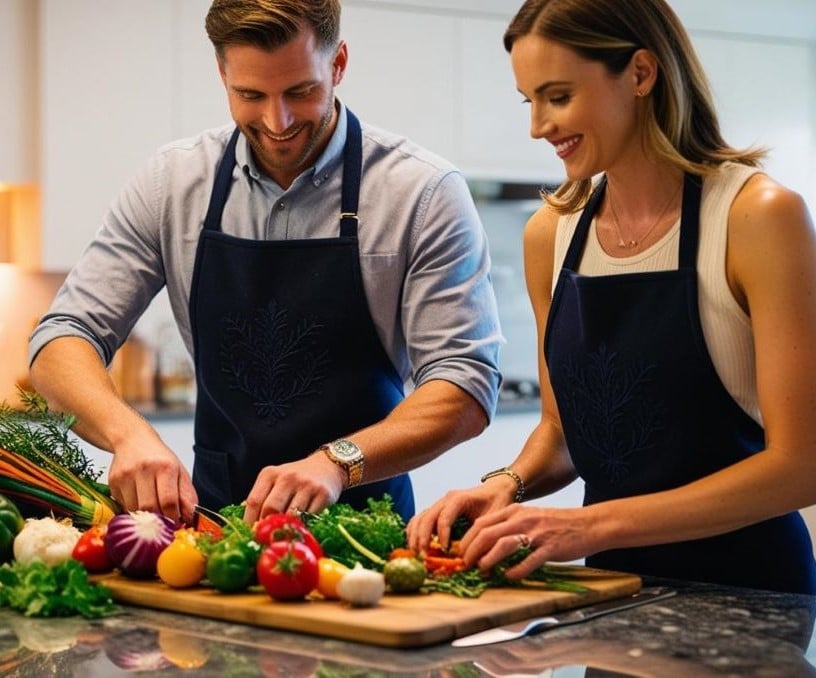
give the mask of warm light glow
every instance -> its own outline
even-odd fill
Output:
[[[12,184],[0,181],[0,262],[14,263],[28,270],[35,270],[39,268],[41,247],[40,236],[41,229],[40,200],[39,186],[28,184]]]

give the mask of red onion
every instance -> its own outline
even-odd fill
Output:
[[[116,515],[109,521],[105,540],[105,548],[112,562],[124,575],[135,578],[148,578],[156,575],[156,564],[161,551],[173,540],[176,527],[175,522],[163,515],[147,511],[139,510]]]

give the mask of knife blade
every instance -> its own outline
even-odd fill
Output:
[[[211,510],[199,505],[194,506],[193,529],[211,534],[216,538],[220,538],[222,532],[221,528],[225,526],[227,522],[226,518],[217,512]]]
[[[676,595],[676,591],[662,587],[649,587],[624,598],[605,601],[547,616],[490,629],[456,639],[451,644],[457,647],[466,647],[504,642],[544,631],[552,628],[584,622],[597,617],[647,604]]]

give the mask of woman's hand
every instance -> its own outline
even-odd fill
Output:
[[[478,517],[506,506],[512,501],[512,493],[508,494],[500,482],[495,482],[491,481],[469,489],[450,491],[428,508],[412,518],[406,528],[409,547],[418,553],[426,549],[435,535],[443,549],[450,546],[451,526],[461,516],[473,523]]]
[[[589,555],[597,550],[592,548],[590,540],[590,510],[585,508],[555,509],[514,504],[486,514],[476,520],[461,541],[460,551],[467,567],[476,567],[487,572],[497,564],[523,547],[529,547],[531,552],[529,556],[505,573],[508,577],[516,579],[525,577],[532,571],[548,562],[569,562]]]

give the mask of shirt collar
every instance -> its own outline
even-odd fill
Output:
[[[335,129],[326,147],[311,168],[307,169],[304,173],[316,178],[322,180],[332,167],[342,156],[347,134],[347,111],[345,105],[337,98],[338,117]],[[245,136],[240,134],[236,147],[236,161],[246,175],[256,181],[261,181],[261,175],[256,165]]]

